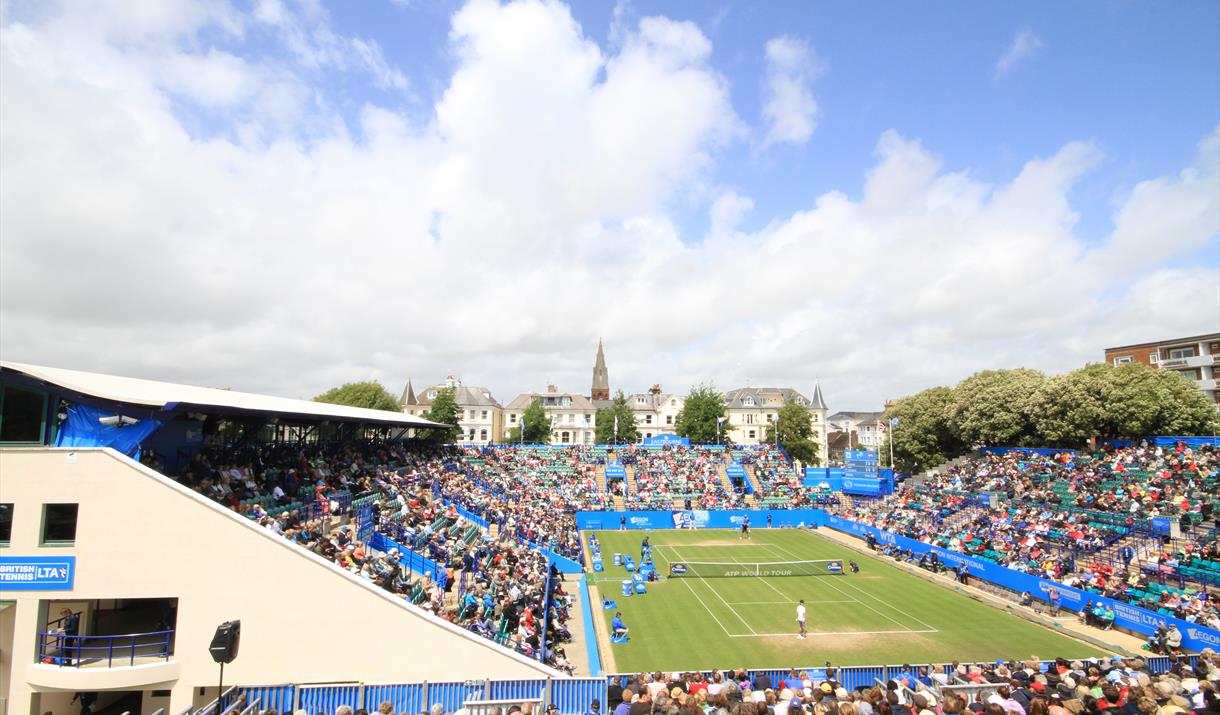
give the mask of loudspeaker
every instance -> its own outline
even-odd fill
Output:
[[[217,627],[213,638],[209,647],[209,651],[214,661],[218,663],[231,663],[238,655],[240,635],[240,620],[226,622]]]

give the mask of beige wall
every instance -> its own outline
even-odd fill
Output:
[[[6,592],[3,597],[16,605],[0,613],[0,634],[10,618],[15,624],[12,643],[0,644],[13,665],[11,678],[5,677],[10,715],[30,713],[32,680],[44,683],[63,675],[40,672],[54,667],[35,664],[36,634],[43,626],[38,611],[40,600],[178,597],[177,637],[172,669],[154,668],[146,682],[172,675],[170,714],[191,705],[191,688],[216,684],[217,667],[206,651],[216,626],[225,620],[242,620],[240,656],[224,670],[226,683],[259,684],[353,680],[389,682],[494,677],[535,677],[560,674],[430,616],[156,473],[109,450],[0,449],[0,500],[15,503],[11,546],[1,552],[7,556],[76,555],[75,588],[70,592]],[[38,547],[42,503],[79,502],[80,510],[74,547]],[[131,687],[132,668],[117,668],[112,676],[81,673],[91,688]]]

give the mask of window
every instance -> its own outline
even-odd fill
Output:
[[[486,420],[488,417],[488,412],[484,409],[481,413],[481,419]]]
[[[645,423],[651,425],[652,423],[652,415],[646,415],[645,419]]]
[[[646,400],[643,396],[637,396],[636,399],[636,404],[641,405],[645,404]]]
[[[1157,351],[1149,352],[1149,362],[1154,365],[1159,362],[1159,354]]]
[[[674,406],[676,406],[676,400],[671,400],[670,403],[671,407]]]
[[[748,432],[748,437],[753,440],[756,436],[756,433],[753,429]]]
[[[562,405],[566,407],[571,405],[571,398],[569,397],[565,397],[563,398],[562,399]]]
[[[515,413],[511,414],[510,415],[510,423],[515,424],[517,421],[517,416]]]
[[[673,423],[673,415],[667,415],[666,418],[666,424],[668,425],[672,425]]]
[[[561,441],[566,444],[570,442],[570,433],[566,431],[561,433]]]
[[[487,438],[488,433],[486,429],[482,429],[481,431],[480,429],[480,441],[487,441],[488,437]]]
[[[428,398],[431,399],[435,399],[437,396],[437,391],[433,390],[427,393]]]
[[[475,431],[472,427],[469,431],[469,440],[473,442],[475,439]]]
[[[1186,347],[1184,348],[1173,348],[1169,350],[1169,360],[1190,358],[1195,356],[1195,347]]]
[[[1113,358],[1113,364],[1118,365],[1133,362],[1133,357],[1129,355],[1121,356]]]
[[[766,420],[769,424],[773,421],[774,417],[775,416],[770,413],[769,412],[766,416]]]
[[[42,392],[8,386],[0,387],[0,442],[17,442],[38,443],[42,441],[45,419],[47,395]]]
[[[66,545],[74,543],[76,534],[78,510],[78,504],[43,504],[43,512],[41,545]]]
[[[0,505],[0,545],[6,546],[10,543],[13,517],[13,503],[4,503]]]
[[[745,424],[754,424],[754,420],[755,416],[753,413],[747,413],[745,416]]]
[[[754,398],[748,396],[743,399],[743,405],[749,407],[753,407],[755,404]]]
[[[567,421],[570,425],[575,423],[575,414],[571,413],[567,413]]]
[[[651,439],[653,436],[654,435],[650,432],[649,432],[645,434],[645,438],[647,439]]]

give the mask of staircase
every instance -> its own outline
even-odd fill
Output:
[[[635,465],[625,465],[627,494],[636,494],[637,490],[635,480]]]
[[[615,511],[620,512],[625,511],[625,501],[623,497],[615,494],[612,498],[613,502],[613,507]]]
[[[753,489],[755,494],[761,494],[761,487],[755,475],[754,469],[754,465],[743,465],[746,475],[746,477]]]
[[[598,486],[598,490],[602,493],[606,493],[608,491],[607,486],[607,480],[605,474],[605,464],[599,464],[596,468],[596,481]]]
[[[853,502],[850,496],[844,493],[840,492],[836,494],[838,498],[840,506],[847,509],[851,509],[853,506]]]

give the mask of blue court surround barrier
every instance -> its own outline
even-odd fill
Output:
[[[587,576],[582,574],[579,581],[579,596],[581,600],[582,616],[582,626],[584,630],[587,650],[589,671],[592,676],[599,676],[601,672],[601,659],[593,620],[594,616],[588,586]]]
[[[628,674],[611,674],[604,677],[546,678],[503,680],[484,679],[447,682],[421,682],[384,684],[342,683],[295,685],[238,686],[237,690],[251,702],[259,698],[261,707],[274,707],[283,714],[300,708],[309,713],[333,713],[340,704],[375,712],[380,702],[391,702],[394,712],[424,712],[437,702],[452,713],[471,699],[539,700],[558,705],[561,715],[584,715],[593,699],[600,700],[606,713],[607,686],[611,679],[623,683]],[[887,665],[837,667],[836,678],[849,690],[862,686],[873,686],[878,679],[884,682],[914,670],[909,666]],[[1166,656],[1144,656],[1147,667],[1154,674],[1169,672],[1175,660]],[[767,673],[774,684],[788,676],[785,670],[761,669],[748,671],[751,680],[760,673]],[[798,672],[807,673],[815,684],[826,678],[825,668],[797,667]],[[928,667],[929,672],[949,672],[951,665],[914,663],[914,667]],[[1198,662],[1198,656],[1187,656],[1192,667]],[[1043,660],[1041,669],[1045,671],[1053,662]],[[730,670],[736,665],[728,662],[720,670]],[[697,669],[674,668],[681,671]]]

